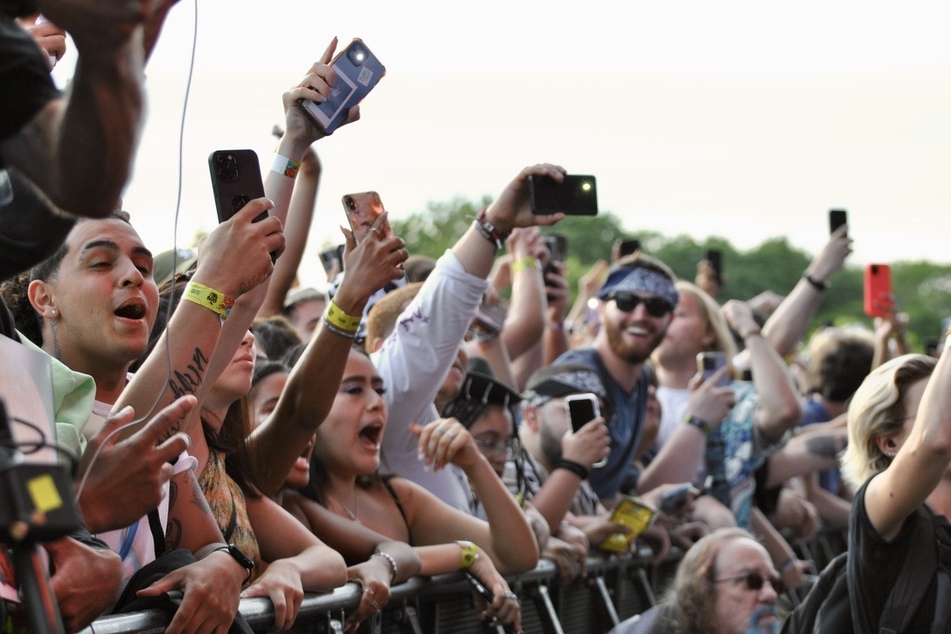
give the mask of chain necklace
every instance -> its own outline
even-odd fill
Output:
[[[331,495],[332,499],[342,508],[350,519],[355,522],[361,523],[357,513],[352,510],[335,495]],[[355,490],[354,495],[354,507],[359,511],[359,501]]]

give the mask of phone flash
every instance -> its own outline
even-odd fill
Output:
[[[586,192],[590,191],[591,189],[591,183],[586,181],[582,185],[582,190]]]

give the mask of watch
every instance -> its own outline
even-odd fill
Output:
[[[226,551],[247,571],[247,576],[244,583],[247,583],[251,578],[255,565],[253,560],[246,555],[234,544],[230,544],[226,546],[220,546],[211,552]]]

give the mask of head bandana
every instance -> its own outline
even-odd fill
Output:
[[[652,294],[669,302],[672,307],[678,305],[679,295],[672,281],[660,273],[644,267],[620,267],[611,272],[597,295],[598,299],[604,301],[617,292],[628,292]]]

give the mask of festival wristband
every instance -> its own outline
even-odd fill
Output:
[[[523,270],[531,268],[533,270],[537,268],[537,259],[532,256],[527,256],[517,260],[512,264],[511,269],[513,274],[516,274]]]
[[[234,299],[225,295],[218,291],[193,281],[189,281],[186,287],[183,295],[183,299],[200,305],[211,310],[217,314],[223,319],[227,318],[234,304]]]
[[[301,161],[296,161],[280,154],[275,154],[274,162],[271,168],[271,171],[285,176],[292,179],[296,178],[301,164]]]
[[[332,325],[342,330],[353,333],[357,331],[363,316],[353,316],[346,313],[332,300],[328,303],[324,318]]]
[[[478,548],[470,541],[459,540],[455,543],[461,547],[461,558],[460,569],[465,570],[470,569],[475,562],[479,555]]]

